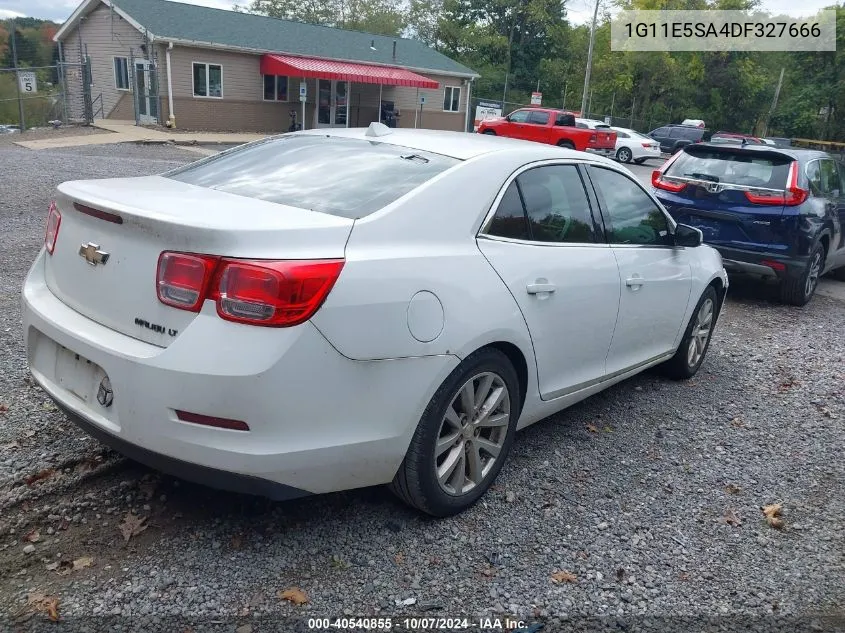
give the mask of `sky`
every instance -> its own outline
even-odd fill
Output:
[[[0,0],[0,19],[23,16],[27,16],[63,22],[72,12],[81,0]],[[799,16],[813,15],[818,9],[831,5],[833,0],[803,0],[797,9],[795,0],[762,0],[763,9],[771,12]],[[595,0],[567,0],[567,10],[569,18],[573,23],[584,23],[591,20]],[[181,0],[192,4],[227,9],[232,8],[233,0]],[[609,0],[598,0],[605,5],[610,5]],[[248,4],[245,0],[241,4]]]

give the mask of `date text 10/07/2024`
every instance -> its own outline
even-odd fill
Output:
[[[345,617],[343,618],[308,618],[307,625],[309,630],[320,631],[356,630],[361,631],[388,631],[392,630],[403,631],[458,631],[462,630],[471,631],[507,631],[522,630],[527,626],[527,622],[507,617],[455,618],[441,617],[363,618]]]

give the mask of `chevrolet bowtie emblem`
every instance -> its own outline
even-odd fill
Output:
[[[99,245],[90,242],[80,246],[79,255],[85,259],[91,266],[95,266],[99,264],[105,265],[108,261],[110,254],[100,249]]]

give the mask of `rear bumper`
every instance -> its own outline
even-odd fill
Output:
[[[272,497],[278,499],[387,483],[393,478],[429,399],[459,360],[452,356],[435,356],[377,361],[352,361],[336,351],[311,322],[292,328],[258,328],[221,321],[210,302],[187,328],[166,348],[156,347],[107,328],[72,310],[51,293],[44,280],[43,249],[25,281],[22,300],[23,323],[29,369],[43,390],[86,431],[130,457],[154,467],[207,485]],[[242,421],[249,425],[249,431],[222,429],[181,421],[176,410]],[[104,406],[97,399],[101,379],[107,375],[112,386],[114,403]]]
[[[721,254],[725,269],[732,274],[743,274],[760,276],[767,279],[779,280],[791,277],[800,276],[806,269],[808,258],[799,256],[786,256],[782,254],[775,254],[711,245]]]

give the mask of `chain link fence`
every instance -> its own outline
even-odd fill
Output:
[[[0,68],[0,125],[8,125],[24,129],[54,125],[58,122],[62,124],[91,124],[94,116],[94,105],[91,98],[90,70],[87,64],[71,63],[59,63],[53,66],[6,68]]]

